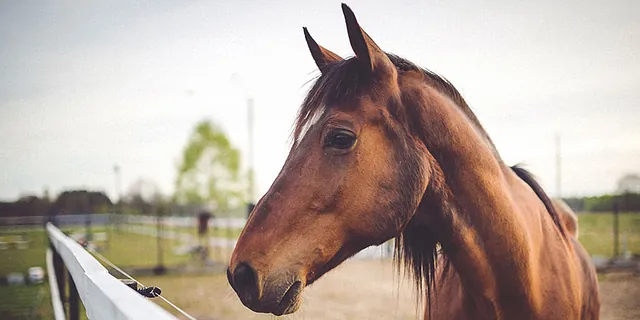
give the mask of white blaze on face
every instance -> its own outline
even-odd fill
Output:
[[[312,127],[323,117],[325,113],[327,108],[323,106],[317,109],[315,113],[313,113],[310,119],[304,125],[300,131],[299,137],[298,138],[294,143],[294,147],[293,149],[297,148],[300,142],[304,139],[306,135],[309,131],[311,127]]]

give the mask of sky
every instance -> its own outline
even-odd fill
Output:
[[[68,189],[85,188],[104,191],[116,200],[115,163],[121,168],[123,191],[140,178],[155,182],[163,193],[172,194],[180,154],[195,123],[209,118],[222,126],[234,145],[243,151],[246,169],[248,140],[246,98],[255,99],[254,156],[258,197],[266,192],[282,166],[291,145],[290,135],[295,115],[317,72],[301,31],[305,25],[318,43],[342,56],[352,56],[339,1],[58,1],[0,1],[0,201],[30,194],[42,195],[46,188],[53,196]],[[383,50],[400,55],[451,80],[483,123],[507,164],[524,163],[551,195],[557,195],[555,135],[561,136],[561,194],[568,197],[614,192],[617,180],[626,173],[640,173],[640,1],[446,1],[347,1],[365,30]]]

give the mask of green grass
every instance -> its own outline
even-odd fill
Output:
[[[104,243],[106,250],[101,253],[115,264],[121,267],[152,267],[156,265],[158,260],[158,243],[155,237],[144,235],[131,234],[123,231],[119,233],[112,231],[107,233],[110,240],[108,244]],[[160,239],[160,245],[162,246],[163,262],[166,265],[171,265],[187,263],[190,259],[188,255],[181,256],[173,254],[173,248],[180,244],[176,240],[164,239]]]
[[[50,297],[49,287],[47,283],[21,286],[12,286],[4,285],[0,286],[0,319],[6,320],[21,319],[52,319],[52,309]]]
[[[239,236],[242,230],[241,228],[234,228],[230,229],[226,228],[213,228],[209,227],[207,235],[210,237],[217,237],[233,239],[237,239]],[[190,226],[186,227],[182,226],[163,226],[162,229],[166,231],[171,231],[178,232],[191,235],[196,236],[198,235],[196,226]],[[144,226],[155,229],[155,225],[130,224],[136,226]]]
[[[579,240],[590,255],[596,255],[609,257],[613,256],[613,215],[609,213],[582,213],[578,215],[579,219]],[[621,250],[623,239],[626,235],[627,241],[627,249],[634,254],[640,254],[640,213],[620,213],[619,218],[620,250]]]
[[[92,232],[107,232],[109,241],[97,243],[104,249],[101,253],[115,264],[122,267],[152,267],[156,265],[158,260],[158,242],[156,237],[129,233],[124,231],[118,232],[101,228],[93,228]],[[0,229],[0,236],[8,237],[21,234],[29,243],[28,249],[17,249],[12,246],[6,250],[0,251],[0,278],[12,272],[20,272],[26,275],[28,267],[37,266],[46,268],[45,259],[45,254],[48,244],[45,231],[41,228],[32,228],[28,229]],[[190,262],[192,258],[188,255],[178,255],[174,253],[174,249],[183,244],[178,240],[170,239],[161,239],[163,263],[168,266],[184,264]],[[209,231],[209,236],[237,236],[241,230],[228,231],[219,229]],[[222,251],[218,249],[212,249],[212,254],[216,259],[231,253]],[[75,232],[83,232],[80,228],[70,229],[66,228],[62,230],[68,234]],[[183,231],[189,233],[190,228],[180,228],[175,231]],[[190,233],[196,236],[196,229]]]
[[[46,269],[45,258],[45,253],[48,243],[43,228],[33,229],[29,228],[24,230],[20,229],[4,230],[0,231],[0,236],[4,239],[17,235],[22,235],[24,240],[29,241],[27,249],[17,249],[12,246],[8,249],[4,250],[0,250],[0,277],[11,272],[21,272],[26,274],[29,267],[38,266]]]
[[[0,285],[0,320],[25,319],[50,319],[52,311],[48,283],[35,285],[15,286]],[[101,253],[119,267],[139,267],[150,268],[157,265],[157,241],[155,237],[108,230],[94,227],[93,232],[107,232],[110,241],[101,243],[105,250]],[[12,246],[8,249],[0,251],[0,278],[10,273],[19,272],[26,276],[29,267],[40,266],[46,270],[45,254],[48,246],[48,241],[45,230],[41,228],[19,229],[12,229],[2,228],[0,232],[0,236],[7,237],[17,235],[23,235],[24,239],[29,241],[29,249],[17,249]],[[173,253],[174,248],[181,244],[176,240],[162,239],[164,265],[168,266],[189,263],[192,258],[187,255],[180,256]],[[64,229],[63,231],[68,234],[83,229]],[[82,304],[80,312],[82,319],[87,319]],[[222,255],[219,251],[212,250],[212,255]],[[222,252],[227,256],[231,252]]]
[[[234,229],[220,228],[209,228],[208,232],[208,236],[213,237],[219,237],[233,239],[237,239],[241,233],[242,229],[232,228]],[[168,226],[162,228],[168,230],[172,230],[176,232],[180,232],[197,236],[197,227],[184,227],[176,226],[174,227]]]

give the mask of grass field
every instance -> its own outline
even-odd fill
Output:
[[[110,241],[100,243],[105,249],[102,254],[117,265],[123,268],[151,268],[157,265],[158,246],[156,237],[119,232],[93,227],[92,232],[106,232]],[[25,319],[50,319],[52,310],[50,300],[48,283],[35,285],[19,286],[0,285],[0,320]],[[27,249],[18,249],[11,247],[6,250],[0,251],[0,277],[4,278],[7,274],[17,272],[26,274],[29,267],[38,266],[46,269],[45,254],[48,244],[46,234],[43,228],[15,229],[5,229],[0,229],[0,237],[11,237],[20,235],[29,242]],[[177,240],[161,239],[161,244],[163,248],[163,261],[166,266],[175,266],[198,262],[188,255],[178,255],[174,253],[174,249],[181,244]],[[230,254],[230,250],[212,250],[211,254],[215,258],[219,259]],[[81,229],[63,229],[65,233],[81,232]],[[85,312],[81,310],[81,316]]]
[[[207,319],[205,310],[214,311],[216,315],[231,319],[238,319],[232,315],[260,319],[246,312],[229,289],[224,274],[207,276],[189,277],[167,276],[141,278],[144,284],[161,286],[167,297],[188,310],[195,310],[202,319]],[[0,286],[0,319],[49,319],[51,310],[47,283],[43,284],[17,287],[9,286]],[[155,237],[122,232],[108,231],[109,243],[102,254],[121,267],[142,267],[149,268],[155,266],[157,261],[157,241]],[[47,239],[44,230],[39,227],[29,229],[0,229],[0,238],[20,234],[29,242],[29,249],[19,249],[11,248],[0,251],[0,277],[12,272],[26,273],[28,268],[32,266],[45,267],[45,252],[47,245]],[[613,252],[612,216],[608,214],[579,214],[580,241],[591,255],[612,256]],[[640,254],[640,214],[627,214],[620,214],[620,229],[621,241],[626,236],[628,249],[635,254]],[[181,244],[178,240],[162,239],[163,261],[169,266],[193,263],[189,255],[176,255],[173,250]],[[324,287],[333,285],[327,280],[327,286],[320,285],[317,293],[311,293],[314,301],[330,301],[339,310],[341,301],[340,293]],[[209,236],[217,236],[224,237],[230,234],[237,236],[241,230],[210,230]],[[172,230],[196,235],[196,228],[175,228]],[[212,253],[218,257],[226,256],[231,252],[213,249]],[[413,318],[408,313],[394,318]],[[354,266],[356,275],[364,272]],[[101,232],[106,231],[94,227],[93,232]],[[339,315],[325,314],[329,319]],[[356,314],[347,318],[358,318]],[[305,314],[312,314],[316,311],[309,311]],[[74,231],[65,229],[65,232]],[[615,291],[612,284],[611,290]],[[346,313],[351,314],[347,309]]]
[[[127,268],[130,267],[152,267],[156,265],[158,260],[158,241],[155,237],[126,233],[117,233],[112,231],[107,233],[110,240],[107,248],[102,254],[118,266]],[[179,244],[177,242],[169,239],[161,239],[162,253],[163,262],[168,265],[173,265],[186,263],[190,260],[188,256],[180,256],[173,253],[173,248]]]
[[[0,231],[0,237],[7,238],[19,235],[29,242],[27,249],[17,249],[11,246],[9,249],[0,251],[0,277],[11,272],[21,272],[25,273],[29,267],[38,266],[45,268],[45,251],[49,241],[41,228],[30,228],[22,230],[4,230]]]
[[[208,236],[214,237],[218,237],[234,239],[238,238],[242,229],[230,228],[232,229],[224,228],[212,228],[210,227],[208,231]],[[196,236],[197,234],[197,227],[185,227],[175,226],[173,227],[162,227],[166,230],[172,230],[178,232],[189,234]]]
[[[30,319],[52,319],[52,314],[49,286],[46,282],[41,284],[22,286],[0,286],[0,319],[7,320]]]
[[[130,268],[137,267],[144,268],[156,266],[158,259],[158,241],[156,237],[141,235],[98,228],[91,229],[94,233],[107,232],[108,242],[97,242],[103,249],[102,254],[120,267]],[[45,252],[48,245],[44,229],[38,228],[5,230],[0,230],[0,236],[22,235],[29,243],[29,247],[25,249],[16,249],[12,247],[7,250],[0,251],[0,277],[12,272],[20,272],[25,273],[29,267],[36,266],[45,267]],[[180,265],[192,262],[193,258],[188,255],[180,255],[175,253],[175,249],[182,244],[179,240],[167,239],[160,239],[163,263],[169,266]],[[230,250],[211,249],[211,253],[214,259],[222,259],[230,254]],[[64,233],[82,232],[82,229],[64,229]],[[227,232],[223,230],[218,230],[222,234]]]
[[[154,236],[134,234],[132,233],[109,231],[108,236],[111,240],[106,251],[102,254],[116,264],[122,267],[147,267],[156,266],[158,259],[158,239]],[[161,239],[162,255],[163,264],[170,266],[181,265],[197,262],[190,255],[180,255],[176,253],[176,249],[185,244],[178,239]],[[226,260],[231,253],[231,250],[227,248],[212,248],[210,250],[210,257],[214,260]],[[181,228],[165,228],[165,230],[173,230],[179,233]],[[189,233],[187,228],[182,229],[186,229],[183,233],[196,236],[197,232]],[[221,234],[226,234],[226,230],[217,230]],[[209,236],[213,235],[210,231]],[[232,231],[227,234],[233,234]]]
[[[612,257],[614,249],[613,222],[613,216],[610,214],[601,214],[585,213],[579,215],[579,240],[590,255],[595,255]],[[631,253],[640,255],[640,214],[624,213],[619,216],[620,245],[622,246],[623,238],[627,238],[627,248]]]
[[[233,228],[229,229],[225,228],[212,228],[210,227],[207,234],[210,237],[216,237],[232,239],[237,239],[241,233],[242,229]],[[168,231],[172,231],[187,234],[194,236],[198,235],[196,226],[191,227],[175,226],[162,226],[163,230]],[[151,225],[146,225],[151,228],[155,228],[155,226]],[[136,225],[135,223],[131,225]]]

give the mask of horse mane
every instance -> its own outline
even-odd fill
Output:
[[[293,134],[294,140],[294,145],[298,144],[302,134],[328,109],[343,104],[355,96],[364,89],[370,87],[375,80],[369,75],[363,74],[357,60],[351,58],[331,63],[327,66],[326,71],[319,76],[310,89],[299,110],[296,120]],[[444,268],[442,276],[446,275],[450,267],[446,254],[442,250],[438,250],[439,244],[438,240],[410,222],[396,239],[394,254],[394,259],[398,265],[404,261],[405,270],[413,274],[415,284],[419,294],[419,300],[426,286],[427,300],[430,308],[431,302],[431,295],[435,288],[435,272],[439,254],[443,258]],[[485,140],[499,163],[504,164],[493,142],[474,113],[456,88],[445,78],[427,69],[419,67],[411,62],[391,53],[386,53],[389,58],[399,73],[412,71],[422,74],[426,83],[451,99],[466,116]],[[547,211],[560,231],[564,235],[564,228],[556,211],[547,195],[529,172],[518,166],[510,167],[517,176],[530,186],[543,203]],[[451,203],[455,202],[451,195],[445,195]],[[432,190],[427,192],[447,192],[442,190],[434,190],[431,185]],[[452,207],[443,210],[456,210]]]
[[[562,222],[561,222],[559,214],[553,205],[551,200],[549,196],[545,193],[543,189],[537,182],[531,173],[519,165],[516,165],[511,167],[511,168],[518,177],[530,186],[538,197],[543,203],[547,211],[550,215],[558,228],[563,237],[566,237],[565,228]]]

